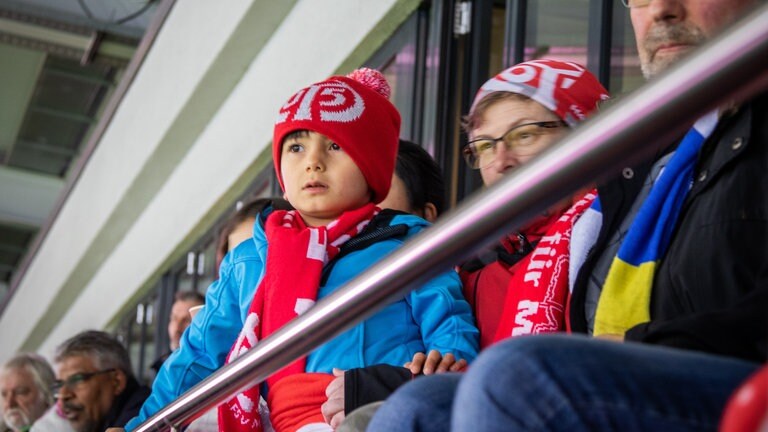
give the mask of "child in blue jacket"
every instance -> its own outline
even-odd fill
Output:
[[[296,211],[264,210],[255,224],[253,242],[244,242],[223,259],[219,278],[208,290],[205,306],[182,337],[181,347],[169,357],[156,378],[152,393],[137,416],[125,428],[129,431],[224,364],[234,360],[258,342],[367,269],[428,225],[424,219],[374,206],[388,194],[397,152],[400,116],[388,99],[389,86],[378,72],[363,69],[345,77],[333,77],[299,91],[281,108],[274,130],[273,155],[275,169],[286,198]],[[277,431],[332,430],[324,421],[319,407],[325,400],[325,387],[333,379],[332,368],[351,369],[382,363],[400,366],[425,352],[436,350],[455,367],[475,358],[478,347],[478,333],[469,307],[462,297],[460,281],[453,271],[434,279],[267,379],[271,422]],[[219,429],[229,431],[263,431],[259,414],[260,387],[256,385],[219,406]]]

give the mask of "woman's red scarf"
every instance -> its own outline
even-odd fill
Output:
[[[335,257],[343,243],[359,234],[380,210],[372,203],[353,211],[347,212],[326,226],[307,227],[297,211],[274,211],[265,221],[265,232],[268,243],[266,270],[249,309],[243,328],[225,362],[230,363],[254,346],[259,341],[307,310],[316,303],[323,266]],[[219,430],[223,432],[262,431],[258,408],[260,396],[258,384],[219,406]],[[268,378],[267,383],[270,389],[270,400],[277,396],[271,394],[275,384],[283,378],[305,372],[306,358],[301,358]],[[322,422],[320,407],[323,398],[317,398],[319,403],[302,401],[303,405],[316,406],[316,412]],[[319,388],[328,380],[313,380]],[[293,399],[299,396],[288,391],[285,397]],[[272,411],[272,418],[281,417],[279,412]],[[307,421],[317,420],[317,416],[308,416]],[[277,431],[284,430],[273,424]],[[314,376],[326,374],[306,374]]]
[[[512,336],[560,331],[565,329],[566,306],[568,295],[569,248],[573,225],[581,214],[589,207],[596,196],[596,192],[592,191],[577,202],[556,221],[552,225],[533,250],[518,266],[508,286],[502,317],[494,339],[494,343]]]

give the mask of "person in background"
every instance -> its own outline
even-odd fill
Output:
[[[175,300],[172,306],[168,325],[169,345],[172,352],[180,347],[180,340],[183,333],[190,324],[191,318],[189,311],[191,307],[203,305],[205,300],[203,295],[195,291],[180,291],[175,294]]]
[[[432,223],[437,219],[438,215],[445,210],[445,185],[441,169],[437,163],[427,151],[415,143],[400,139],[395,169],[389,194],[379,205],[379,207],[397,210],[416,215]]]
[[[171,307],[167,329],[169,338],[169,346],[170,350],[154,361],[150,367],[157,374],[164,361],[169,357],[172,352],[179,348],[181,336],[191,322],[190,308],[204,304],[205,299],[203,295],[195,291],[177,291],[174,297],[174,302]]]
[[[1,410],[6,429],[15,432],[39,431],[44,432],[67,432],[72,430],[69,424],[56,409],[54,398],[51,389],[55,379],[54,373],[51,367],[45,359],[35,353],[22,353],[14,356],[0,368],[0,392]]]
[[[123,345],[110,335],[102,331],[89,330],[80,333],[67,340],[57,347],[55,355],[57,378],[52,387],[66,417],[76,432],[102,432],[108,427],[121,427],[136,414],[149,393],[149,389],[138,384],[133,374],[128,353]]]
[[[578,269],[570,304],[571,329],[597,337],[549,335],[510,339],[483,352],[468,373],[451,388],[457,394],[451,406],[435,406],[431,394],[410,392],[405,385],[386,402],[393,410],[374,418],[371,430],[538,431],[717,431],[722,411],[731,393],[764,363],[768,354],[768,228],[768,194],[753,191],[768,191],[768,94],[761,93],[742,103],[732,101],[698,119],[683,136],[673,141],[655,141],[650,129],[647,144],[657,150],[655,159],[624,170],[598,188],[598,200],[578,222],[573,231],[593,232],[585,258],[574,263]],[[627,0],[643,72],[651,80],[726,27],[759,2],[751,0]]]
[[[218,236],[216,252],[216,262],[215,269],[217,277],[221,262],[226,254],[242,242],[253,238],[253,230],[257,215],[266,207],[271,207],[278,210],[293,210],[288,202],[280,198],[259,198],[245,203],[234,213],[230,216],[220,229]]]

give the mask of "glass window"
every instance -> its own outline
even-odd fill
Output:
[[[115,331],[115,336],[127,349],[133,370],[138,380],[144,384],[150,384],[155,374],[150,368],[158,356],[157,341],[158,328],[157,309],[157,293],[155,292],[141,300],[132,311],[125,315]]]
[[[175,291],[190,291],[195,289],[195,279],[194,268],[196,264],[196,255],[194,252],[190,252],[185,257],[186,261],[184,262],[187,264],[180,267],[176,274],[176,287]]]
[[[490,49],[489,68],[489,75],[487,78],[494,76],[504,69],[504,54],[506,18],[506,0],[500,1],[496,0],[493,5],[491,19]]]
[[[543,57],[566,61],[572,61],[583,65],[587,65],[587,49],[589,14],[589,0],[549,0],[528,2],[525,45],[525,61]]]
[[[624,7],[614,7],[613,28],[611,47],[611,62],[610,93],[615,96],[629,92],[641,86],[645,81],[642,75],[635,41],[629,15],[629,10]]]
[[[140,364],[141,368],[138,375],[143,382],[148,383],[150,379],[154,377],[154,373],[151,369],[152,364],[158,358],[156,341],[157,327],[157,317],[156,302],[157,294],[149,296],[144,302],[144,319],[142,332],[143,358]]]

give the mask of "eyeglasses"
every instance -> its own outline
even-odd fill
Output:
[[[80,373],[69,376],[66,380],[55,380],[51,387],[52,393],[57,397],[63,388],[66,387],[72,390],[76,389],[83,383],[98,375],[112,372],[116,370],[114,367],[109,369],[88,373]]]
[[[648,6],[651,1],[652,0],[622,0],[622,3],[625,7],[630,8],[638,8]]]
[[[496,145],[499,141],[503,142],[507,151],[513,151],[519,156],[532,156],[543,150],[539,138],[543,135],[552,134],[556,129],[568,126],[564,121],[546,121],[522,124],[514,127],[498,138],[481,138],[470,141],[462,151],[466,163],[473,169],[483,168],[491,164],[496,159]]]

